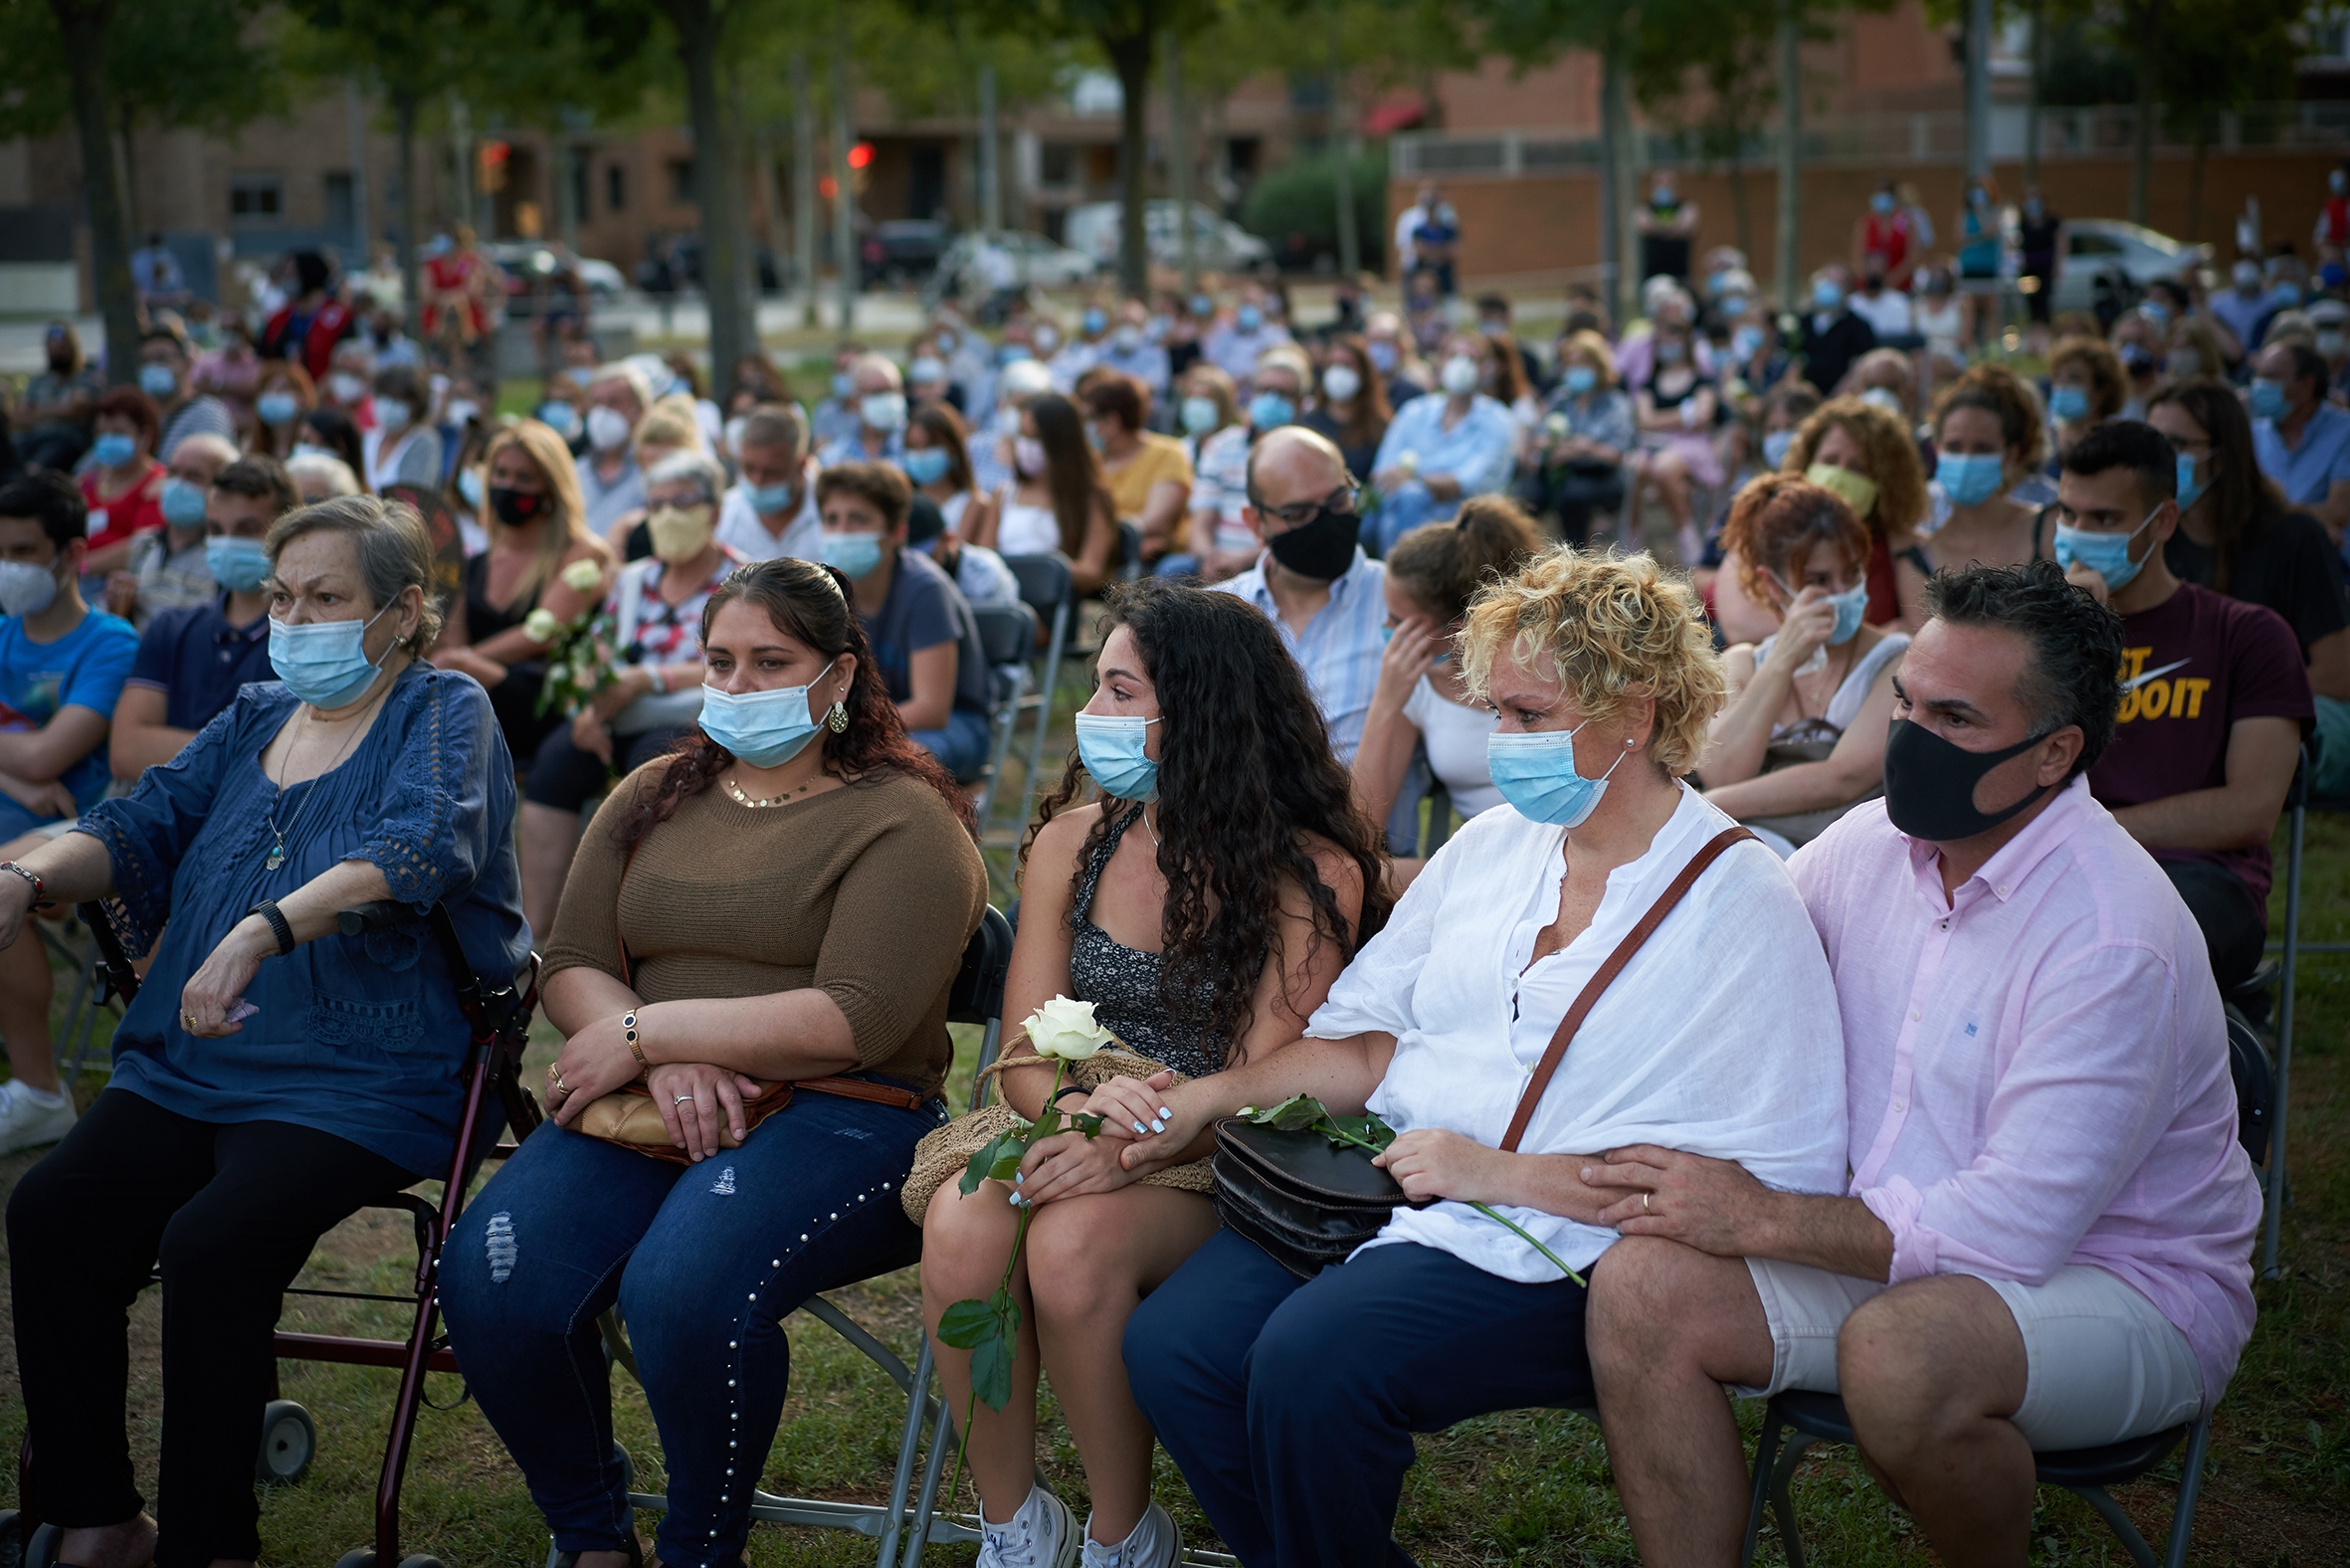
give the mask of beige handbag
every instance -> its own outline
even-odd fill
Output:
[[[1000,1096],[988,1105],[958,1117],[925,1136],[917,1146],[911,1169],[901,1188],[901,1204],[915,1225],[923,1224],[930,1201],[942,1185],[960,1178],[972,1156],[998,1135],[1014,1127],[1018,1115]],[[1069,1064],[1068,1081],[1092,1090],[1116,1076],[1142,1079],[1168,1070],[1156,1062],[1112,1046],[1087,1059]],[[1209,1158],[1204,1158],[1136,1178],[1140,1184],[1169,1187],[1208,1195],[1215,1189]],[[1026,1056],[1000,1059],[981,1075],[982,1080],[1013,1068],[1034,1064],[1043,1059]],[[1173,1083],[1187,1081],[1185,1074],[1174,1073]]]

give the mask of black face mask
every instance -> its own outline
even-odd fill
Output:
[[[2052,786],[2036,787],[2022,799],[1999,811],[1984,813],[1973,804],[1976,786],[1992,769],[2047,739],[2047,734],[2035,735],[2009,747],[1989,752],[1972,752],[1907,719],[1892,719],[1884,755],[1884,792],[1888,817],[1894,827],[1911,838],[1934,843],[1957,843],[1991,830],[2035,804]]]
[[[1270,538],[1266,545],[1278,564],[1301,577],[1329,582],[1345,574],[1352,563],[1363,519],[1354,511],[1338,511],[1325,505],[1308,521]]]
[[[522,491],[508,487],[490,487],[488,494],[492,510],[500,522],[508,526],[519,526],[537,518],[544,508],[545,498],[539,493]]]

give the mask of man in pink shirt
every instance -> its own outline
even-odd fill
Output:
[[[1938,577],[1899,678],[1881,804],[1858,807],[1790,863],[1832,964],[1846,1041],[1852,1181],[1846,1198],[1774,1193],[1733,1164],[1647,1146],[1613,1150],[1583,1180],[1640,1190],[1602,1216],[1626,1236],[1594,1274],[1587,1329],[1603,1426],[1636,1543],[1650,1568],[1734,1562],[1747,1510],[1743,1453],[1723,1383],[1755,1395],[1793,1387],[1841,1392],[1865,1460],[1950,1565],[2025,1563],[2035,1491],[2033,1451],[2091,1447],[2185,1423],[2220,1399],[2253,1323],[2249,1255],[2261,1198],[2240,1145],[2221,1004],[2200,930],[2161,869],[2091,796],[2085,774],[2115,733],[2121,622],[2047,562]]]

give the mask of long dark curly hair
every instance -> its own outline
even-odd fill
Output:
[[[1313,908],[1314,942],[1332,941],[1348,956],[1386,921],[1382,833],[1356,806],[1349,775],[1333,757],[1328,731],[1304,678],[1270,620],[1240,598],[1147,578],[1113,591],[1100,635],[1122,626],[1130,632],[1161,703],[1157,868],[1166,880],[1159,995],[1172,1028],[1192,1031],[1229,1065],[1247,1026],[1256,987],[1267,964],[1286,957],[1278,951],[1279,904],[1284,882],[1303,887]],[[1362,885],[1361,919],[1350,925],[1304,841],[1307,834],[1322,836],[1357,864]],[[1061,783],[1043,802],[1021,854],[1024,869],[1038,832],[1090,783],[1074,747]],[[1105,799],[1103,814],[1082,845],[1078,866],[1086,866],[1109,833],[1142,806]]]
[[[701,617],[700,635],[705,645],[717,611],[734,600],[748,600],[767,612],[775,628],[832,660],[845,653],[856,657],[855,673],[844,702],[849,720],[845,731],[818,730],[825,771],[854,785],[886,770],[917,778],[937,791],[968,830],[974,823],[971,805],[945,768],[910,738],[881,677],[867,635],[851,607],[849,582],[838,571],[791,557],[779,557],[736,569],[710,595]],[[619,845],[633,848],[688,798],[708,789],[735,757],[695,725],[675,746],[654,789],[642,790],[614,832]]]

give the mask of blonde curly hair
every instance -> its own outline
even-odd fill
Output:
[[[1650,753],[1669,776],[1692,771],[1706,743],[1707,727],[1725,698],[1726,682],[1700,599],[1684,580],[1668,573],[1646,553],[1629,556],[1583,552],[1563,543],[1534,558],[1517,574],[1486,586],[1471,603],[1462,638],[1463,671],[1471,694],[1484,699],[1494,660],[1503,652],[1528,670],[1546,653],[1553,674],[1585,720],[1611,719],[1629,695],[1647,694],[1656,702]]]
[[[1858,398],[1846,395],[1823,404],[1802,423],[1779,472],[1804,478],[1830,428],[1842,428],[1861,450],[1863,466],[1860,471],[1879,489],[1871,511],[1864,519],[1874,537],[1911,532],[1930,516],[1931,505],[1926,477],[1915,443],[1900,416]]]

